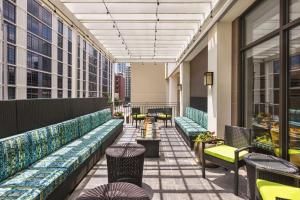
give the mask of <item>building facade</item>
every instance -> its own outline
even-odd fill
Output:
[[[115,94],[117,94],[117,96],[115,96],[115,99],[117,99],[122,102],[126,101],[125,100],[125,79],[123,75],[123,74],[118,73],[120,74],[115,75]]]
[[[58,15],[56,11],[36,0],[26,0],[22,1],[10,0],[1,0],[1,6],[3,13],[3,19],[4,31],[1,31],[1,52],[3,56],[1,57],[0,78],[0,100],[15,99],[48,98],[102,97],[101,96],[111,97],[112,91],[112,62],[111,58],[103,53],[102,49],[92,42],[87,35],[82,35],[76,26],[64,20],[64,16]]]

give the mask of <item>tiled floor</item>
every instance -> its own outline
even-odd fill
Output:
[[[144,168],[143,187],[153,200],[196,200],[200,199],[207,200],[221,200],[226,199],[230,200],[239,199],[246,199],[247,188],[246,187],[245,171],[240,169],[240,196],[238,197],[233,194],[233,174],[221,168],[209,169],[207,171],[207,179],[201,178],[201,168],[196,162],[194,154],[185,144],[183,140],[175,128],[165,128],[161,126],[161,147],[160,149],[161,155],[159,159],[145,159]],[[102,158],[98,163],[81,182],[69,198],[69,200],[75,199],[83,192],[87,189],[90,189],[107,183],[107,171],[105,158]],[[136,129],[130,125],[126,125],[122,134],[116,142],[120,143],[131,142],[135,142],[136,134],[139,134],[138,129]]]

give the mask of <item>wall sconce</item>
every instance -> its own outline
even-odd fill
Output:
[[[182,91],[182,84],[177,84],[177,87],[178,91]]]
[[[204,75],[204,85],[207,86],[212,86],[213,84],[213,72],[205,72]]]

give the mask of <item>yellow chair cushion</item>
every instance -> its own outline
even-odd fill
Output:
[[[275,200],[276,198],[277,197],[292,200],[299,200],[300,198],[300,188],[289,186],[277,183],[264,180],[260,179],[257,179],[256,182],[257,187],[263,200]]]
[[[146,115],[144,114],[138,114],[136,115],[134,114],[132,115],[133,119],[142,119],[146,117]]]
[[[217,146],[208,148],[204,150],[205,154],[207,154],[215,157],[229,162],[234,163],[235,159],[235,155],[234,153],[237,148],[225,145],[219,145]],[[249,152],[247,151],[241,151],[239,154],[239,158],[240,160],[243,159],[244,155],[245,155]]]
[[[168,114],[167,115],[162,113],[159,113],[158,116],[160,118],[172,118],[172,115]]]

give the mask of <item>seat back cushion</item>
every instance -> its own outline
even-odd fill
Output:
[[[90,131],[92,130],[92,124],[90,118],[91,117],[87,114],[88,115],[84,115],[76,118],[78,122],[79,128],[79,132],[80,136],[84,135]]]
[[[0,139],[0,182],[13,175],[17,172],[22,170],[28,167],[31,163],[30,158],[29,145],[28,138],[27,134],[20,134],[15,136],[2,139]]]
[[[185,116],[192,120],[203,127],[203,128],[207,129],[208,119],[207,113],[197,109],[191,107],[187,107],[185,112]]]

